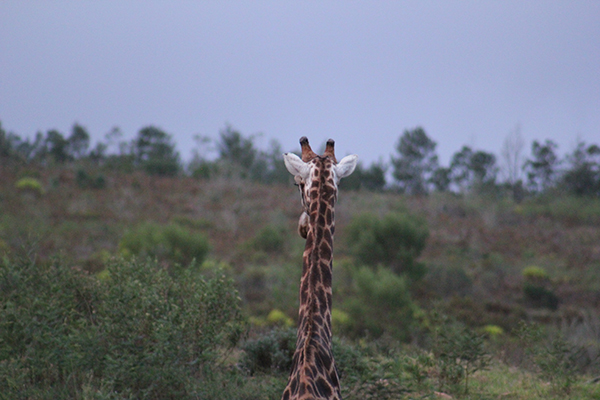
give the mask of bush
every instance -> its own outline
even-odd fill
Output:
[[[408,214],[392,213],[380,219],[371,214],[363,214],[353,219],[348,229],[348,243],[357,262],[364,265],[373,266],[381,265],[391,268],[395,273],[408,275],[411,279],[418,279],[424,275],[425,271],[424,265],[416,261],[424,248],[429,234],[424,220]]]
[[[436,323],[433,334],[431,350],[434,355],[440,388],[447,386],[455,386],[464,381],[464,393],[468,392],[469,377],[478,371],[488,367],[491,357],[485,347],[485,335],[478,333],[471,328],[442,316],[433,315],[433,319]]]
[[[25,177],[18,180],[15,185],[16,189],[27,192],[31,192],[38,195],[44,195],[44,190],[41,183],[37,179],[30,177]]]
[[[583,352],[583,348],[569,343],[563,336],[559,334],[553,337],[547,337],[539,325],[522,323],[516,333],[522,341],[524,346],[527,350],[528,357],[532,362],[543,378],[548,380],[555,390],[568,394],[576,380],[576,375],[582,372],[578,360]]]
[[[366,354],[358,347],[341,338],[334,336],[332,339],[332,350],[340,379],[345,383],[360,380],[368,371],[368,366],[365,360]]]
[[[108,269],[108,275],[102,281],[57,262],[48,266],[26,261],[12,263],[5,260],[0,262],[0,392],[8,398],[81,398],[84,391],[93,392],[106,398],[167,399],[191,398],[199,383],[197,376],[218,360],[220,347],[234,345],[242,329],[238,296],[231,281],[216,270],[213,278],[205,278],[188,269],[175,277],[170,276],[165,269],[154,263],[115,261]]]
[[[143,162],[142,166],[146,173],[150,175],[167,176],[175,176],[179,171],[181,167],[177,159],[150,159]]]
[[[284,329],[278,328],[265,333],[255,339],[247,341],[242,347],[244,352],[240,361],[240,366],[251,375],[258,373],[283,373],[287,374],[291,371],[293,355],[295,351],[297,334],[295,329]],[[366,364],[363,360],[364,356],[359,350],[347,342],[336,337],[332,338],[332,349],[340,378],[347,379],[353,381],[358,380],[367,370]]]
[[[525,280],[523,287],[523,291],[525,299],[528,302],[530,306],[538,308],[547,308],[553,310],[557,310],[559,303],[559,299],[553,291],[549,288],[550,282],[547,272],[543,268],[535,266],[531,266],[524,269],[522,273]]]
[[[504,330],[502,327],[495,325],[485,325],[482,329],[483,333],[487,334],[490,338],[496,338],[504,334]]]
[[[252,241],[252,246],[254,250],[260,250],[270,254],[275,253],[279,253],[283,251],[285,247],[285,239],[286,235],[284,234],[282,229],[275,227],[271,225],[267,225],[267,226],[260,230]]]
[[[236,286],[241,294],[249,314],[255,317],[254,321],[261,325],[266,325],[268,321],[264,318],[274,309],[281,310],[286,316],[290,316],[295,324],[298,313],[299,301],[298,290],[302,269],[298,265],[287,263],[282,263],[269,266],[262,266],[248,265],[236,275]]]
[[[351,318],[349,314],[337,308],[333,308],[331,312],[332,327],[333,333],[348,331],[351,327]]]
[[[149,257],[172,263],[178,263],[184,265],[189,264],[195,259],[197,264],[201,264],[208,254],[210,247],[208,240],[204,234],[192,232],[178,224],[160,225],[152,222],[148,222],[129,232],[124,235],[119,244],[119,250],[125,256]]]
[[[218,346],[235,344],[241,331],[240,320],[239,297],[233,286],[233,282],[217,271],[214,278],[205,279],[188,269],[175,277],[170,276],[165,269],[154,264],[132,263],[118,263],[109,268],[110,278],[103,284],[104,300],[98,307],[98,314],[103,317],[98,323],[104,335],[114,342],[103,345],[109,361],[106,366],[108,372],[114,376],[116,387],[133,388],[138,391],[150,389],[159,393],[175,398],[186,393],[186,380],[204,364],[216,359]]]
[[[241,367],[251,375],[253,375],[258,372],[270,372],[273,370],[281,372],[290,372],[292,365],[292,360],[295,349],[296,339],[296,331],[293,329],[277,329],[269,332],[265,335],[253,340],[247,341],[242,348],[244,352],[240,362]]]
[[[209,179],[215,175],[218,171],[217,164],[215,163],[203,160],[194,160],[189,164],[189,169],[191,176],[197,179]]]
[[[523,288],[524,296],[530,306],[537,308],[547,308],[551,310],[557,310],[560,301],[556,294],[551,290],[543,286],[526,282]]]
[[[103,175],[98,175],[94,177],[90,176],[84,169],[78,169],[76,176],[76,180],[77,184],[80,188],[103,189],[106,185],[106,181]]]
[[[366,333],[375,338],[381,337],[384,333],[401,340],[407,340],[413,327],[414,315],[417,309],[411,298],[408,286],[404,277],[396,275],[388,269],[380,268],[373,270],[367,267],[360,267],[351,272],[354,284],[354,293],[344,302],[343,307],[350,316],[348,333],[352,336],[359,337]]]
[[[0,391],[7,398],[69,398],[81,383],[86,373],[97,359],[92,347],[78,348],[86,338],[94,328],[95,316],[90,305],[95,302],[99,294],[94,280],[60,265],[40,265],[27,260],[13,263],[4,257],[0,262]],[[77,373],[80,369],[86,372]]]
[[[522,272],[523,277],[528,280],[543,280],[548,279],[548,275],[546,271],[542,268],[537,266],[530,266],[525,268]]]
[[[283,312],[277,309],[273,309],[268,313],[266,320],[269,324],[274,325],[279,325],[290,328],[294,326],[294,321]]]

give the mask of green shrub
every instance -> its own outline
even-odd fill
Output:
[[[276,325],[280,325],[289,328],[294,326],[294,321],[283,312],[277,309],[273,309],[268,313],[266,320],[269,324]]]
[[[195,259],[197,264],[201,264],[204,260],[208,253],[210,248],[208,240],[205,235],[191,231],[177,224],[161,225],[152,222],[148,222],[125,234],[119,244],[119,250],[125,256],[135,256],[143,258],[147,257],[156,258],[163,261],[185,265],[190,263]]]
[[[5,241],[1,239],[0,240],[0,256],[2,256],[7,255],[10,251],[10,245]]]
[[[545,269],[542,268],[537,266],[530,266],[523,269],[522,274],[523,277],[528,280],[544,280],[549,278],[548,274]]]
[[[282,229],[275,227],[271,225],[267,225],[262,229],[260,230],[252,241],[253,250],[258,250],[263,251],[267,253],[279,253],[283,251],[285,247],[285,240],[286,236]]]
[[[578,360],[583,352],[583,348],[574,345],[570,343],[560,334],[550,337],[544,333],[542,329],[539,325],[522,323],[516,333],[522,341],[524,346],[527,350],[527,355],[543,378],[549,381],[555,390],[567,394],[570,392],[573,385],[576,380],[577,374],[582,372],[579,365]]]
[[[430,373],[435,366],[435,360],[432,354],[423,350],[418,350],[416,354],[412,355],[405,355],[399,358],[398,365],[401,369],[403,371],[409,374],[410,378],[419,386],[423,386]]]
[[[260,335],[255,339],[249,340],[242,346],[243,354],[240,361],[240,366],[251,375],[258,373],[277,373],[288,374],[292,366],[292,359],[295,351],[297,334],[295,329],[285,329],[277,328]],[[349,343],[334,336],[332,340],[332,349],[340,377],[346,381],[358,381],[367,370],[367,366],[363,359],[364,355],[359,349]]]
[[[209,179],[218,173],[218,168],[216,163],[204,160],[194,160],[189,164],[189,169],[191,176],[197,179]]]
[[[242,348],[244,352],[240,362],[241,367],[251,375],[253,375],[258,372],[269,372],[273,371],[284,372],[289,372],[291,370],[293,354],[294,354],[296,341],[296,329],[275,329],[256,339],[247,341]]]
[[[84,169],[78,169],[76,176],[76,182],[79,187],[82,188],[101,189],[105,187],[106,181],[103,175],[98,175],[94,177],[90,176]]]
[[[280,400],[285,387],[287,383],[287,374],[262,375],[259,377],[249,379],[247,374],[237,368],[229,368],[227,369],[222,369],[203,374],[200,379],[201,381],[195,393],[193,398],[197,400]]]
[[[145,172],[151,175],[166,176],[174,176],[178,173],[181,168],[179,163],[177,159],[168,159],[152,158],[148,160],[143,162],[142,166]]]
[[[239,297],[233,286],[233,282],[217,271],[214,278],[204,279],[192,270],[186,270],[174,277],[168,274],[166,270],[154,264],[133,263],[117,263],[109,268],[110,278],[103,282],[104,301],[98,306],[98,313],[102,318],[97,322],[104,336],[113,341],[98,349],[103,349],[109,361],[106,366],[107,372],[114,376],[116,387],[131,388],[140,391],[155,387],[159,393],[171,393],[170,397],[176,397],[176,393],[186,393],[186,379],[190,374],[198,371],[200,366],[216,358],[219,345],[235,343],[240,331]]]
[[[353,219],[348,228],[348,246],[351,250],[357,262],[363,265],[374,266],[381,265],[391,268],[395,273],[408,275],[411,279],[419,279],[425,272],[424,265],[416,261],[424,248],[429,234],[424,220],[408,214],[392,213],[380,219],[372,214],[363,214]]]
[[[40,181],[34,178],[30,177],[25,177],[18,180],[15,185],[16,189],[22,191],[26,191],[34,193],[38,195],[44,195],[44,190]]]
[[[333,308],[331,312],[332,326],[334,333],[339,332],[344,332],[349,330],[352,326],[351,319],[350,315],[348,313],[337,308]]]
[[[523,292],[525,300],[529,306],[537,308],[547,308],[551,310],[557,310],[559,303],[559,299],[552,289],[550,288],[551,284],[548,274],[543,268],[535,266],[530,266],[521,271],[525,281],[523,285]]]
[[[524,296],[529,305],[536,308],[547,308],[551,310],[557,310],[560,301],[557,295],[551,290],[541,285],[532,283],[526,282],[523,287]]]
[[[88,335],[95,336],[92,332],[95,328],[95,316],[90,305],[95,303],[99,294],[94,280],[60,265],[40,265],[27,260],[14,263],[3,257],[0,261],[0,392],[9,398],[70,398],[76,386],[80,385],[84,376],[77,373],[79,369],[87,372],[96,360],[91,348],[79,349],[79,345],[85,340]],[[71,382],[66,380],[72,373]],[[88,359],[88,351],[92,357]]]
[[[564,339],[561,335],[558,335],[546,345],[535,350],[535,361],[543,377],[549,380],[555,388],[565,393],[569,393],[573,384],[576,380],[576,376],[578,372],[578,365],[577,360],[582,349],[572,345]]]
[[[352,270],[352,277],[354,284],[354,291],[345,301],[342,308],[350,315],[348,334],[357,337],[366,333],[375,338],[381,337],[384,333],[401,340],[407,340],[413,327],[414,317],[417,307],[412,301],[406,279],[384,268],[378,268],[374,270],[368,267],[362,267]]]
[[[332,350],[340,379],[343,379],[344,384],[359,380],[367,373],[368,367],[365,360],[366,356],[365,352],[361,350],[361,348],[344,339],[334,335],[332,339]]]
[[[484,335],[478,333],[473,329],[443,316],[434,316],[435,326],[432,339],[431,350],[434,355],[438,381],[440,388],[457,386],[464,381],[464,393],[468,392],[469,378],[474,373],[488,367],[491,357],[485,346]]]
[[[489,337],[493,339],[498,338],[498,337],[503,335],[505,330],[501,327],[496,325],[485,325],[482,329],[483,333],[485,333]]]
[[[298,311],[299,303],[298,290],[302,269],[297,264],[289,263],[278,264],[265,266],[247,265],[243,270],[236,274],[236,279],[237,287],[241,294],[249,314],[255,317],[259,316],[266,317],[273,309],[277,309],[289,316],[295,321]],[[266,319],[262,318],[260,319],[255,319],[255,322],[267,324]]]
[[[157,264],[117,261],[109,266],[109,275],[103,280],[81,273],[59,262],[46,266],[29,261],[9,262],[0,259],[0,386],[0,392],[7,398],[82,398],[82,392],[101,394],[106,398],[167,399],[191,399],[199,384],[197,376],[218,361],[220,348],[235,344],[242,329],[238,297],[231,281],[215,270],[213,278],[204,278],[193,271],[187,270],[173,277]]]
[[[343,376],[342,391],[347,393],[344,397],[352,400],[365,399],[396,399],[415,398],[406,396],[411,391],[412,382],[406,382],[404,378],[402,368],[391,349],[376,349],[378,342],[371,348],[360,347],[357,352],[360,370],[351,370],[349,376]],[[361,372],[357,377],[356,372]]]

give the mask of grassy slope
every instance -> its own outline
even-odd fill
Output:
[[[103,269],[101,261],[105,254],[116,254],[123,231],[148,220],[164,223],[175,221],[209,235],[212,248],[212,258],[230,263],[237,272],[244,273],[253,268],[269,268],[274,265],[289,265],[289,270],[299,266],[302,243],[295,232],[300,206],[294,186],[265,186],[238,179],[201,181],[188,178],[156,178],[139,173],[106,175],[106,187],[102,189],[82,189],[77,185],[75,170],[66,168],[62,170],[45,170],[36,172],[45,189],[44,195],[16,191],[14,186],[23,171],[3,170],[0,182],[0,248],[12,252],[36,242],[39,257],[46,258],[59,252],[72,261],[92,271]],[[348,256],[348,245],[344,239],[344,228],[354,215],[366,211],[382,214],[405,210],[425,216],[430,230],[430,238],[421,260],[431,267],[446,269],[456,267],[464,270],[473,283],[467,297],[466,313],[482,312],[492,322],[500,313],[524,314],[542,321],[568,320],[582,309],[599,309],[600,301],[600,202],[560,198],[532,201],[517,205],[510,201],[481,197],[460,198],[450,195],[433,195],[427,198],[411,198],[388,193],[345,192],[342,185],[337,212],[336,259],[342,261]],[[462,398],[559,398],[540,380],[500,363],[489,371],[478,373],[472,382],[474,394]],[[523,303],[521,270],[530,265],[538,265],[546,269],[561,300],[559,311],[554,313],[531,309]],[[287,236],[284,254],[254,254],[249,241],[266,225],[281,227]],[[594,390],[593,394],[573,398],[596,398],[600,396],[596,387],[588,386],[583,389],[576,387],[574,393],[585,393]],[[279,295],[288,297],[295,296],[295,286]],[[425,290],[420,301],[427,304],[431,296]],[[257,306],[248,310],[264,313],[268,308]],[[445,302],[452,305],[452,289]],[[287,314],[293,313],[293,303]]]

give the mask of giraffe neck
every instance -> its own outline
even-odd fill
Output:
[[[298,334],[295,353],[293,359],[293,367],[288,384],[282,399],[341,399],[339,380],[331,349],[332,270],[334,223],[334,207],[337,192],[333,179],[330,166],[331,161],[324,158],[321,162],[324,168],[315,168],[309,193],[309,223],[303,259],[303,271],[300,286],[300,301]]]

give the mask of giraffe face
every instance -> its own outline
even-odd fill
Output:
[[[333,162],[331,164],[331,170],[333,174],[333,180],[336,187],[341,179],[350,175],[354,170],[357,164],[358,156],[356,155],[351,155],[344,157],[338,164],[335,160],[335,158],[327,155],[322,156],[318,156],[306,162],[296,155],[292,153],[284,153],[284,161],[287,169],[294,177],[296,185],[304,185],[310,187],[314,169],[318,168],[316,160],[318,158],[322,159],[331,158]]]
[[[326,151],[322,156],[318,156],[311,150],[307,140],[304,136],[300,141],[303,151],[302,158],[299,157],[292,153],[284,153],[284,161],[288,170],[294,177],[295,183],[300,190],[303,212],[300,217],[298,231],[301,237],[306,238],[308,231],[310,203],[312,198],[311,193],[316,182],[320,185],[324,184],[332,188],[334,199],[337,197],[337,186],[340,180],[353,172],[356,166],[358,157],[354,155],[345,156],[338,164],[334,153],[334,142],[330,139],[327,143]]]

